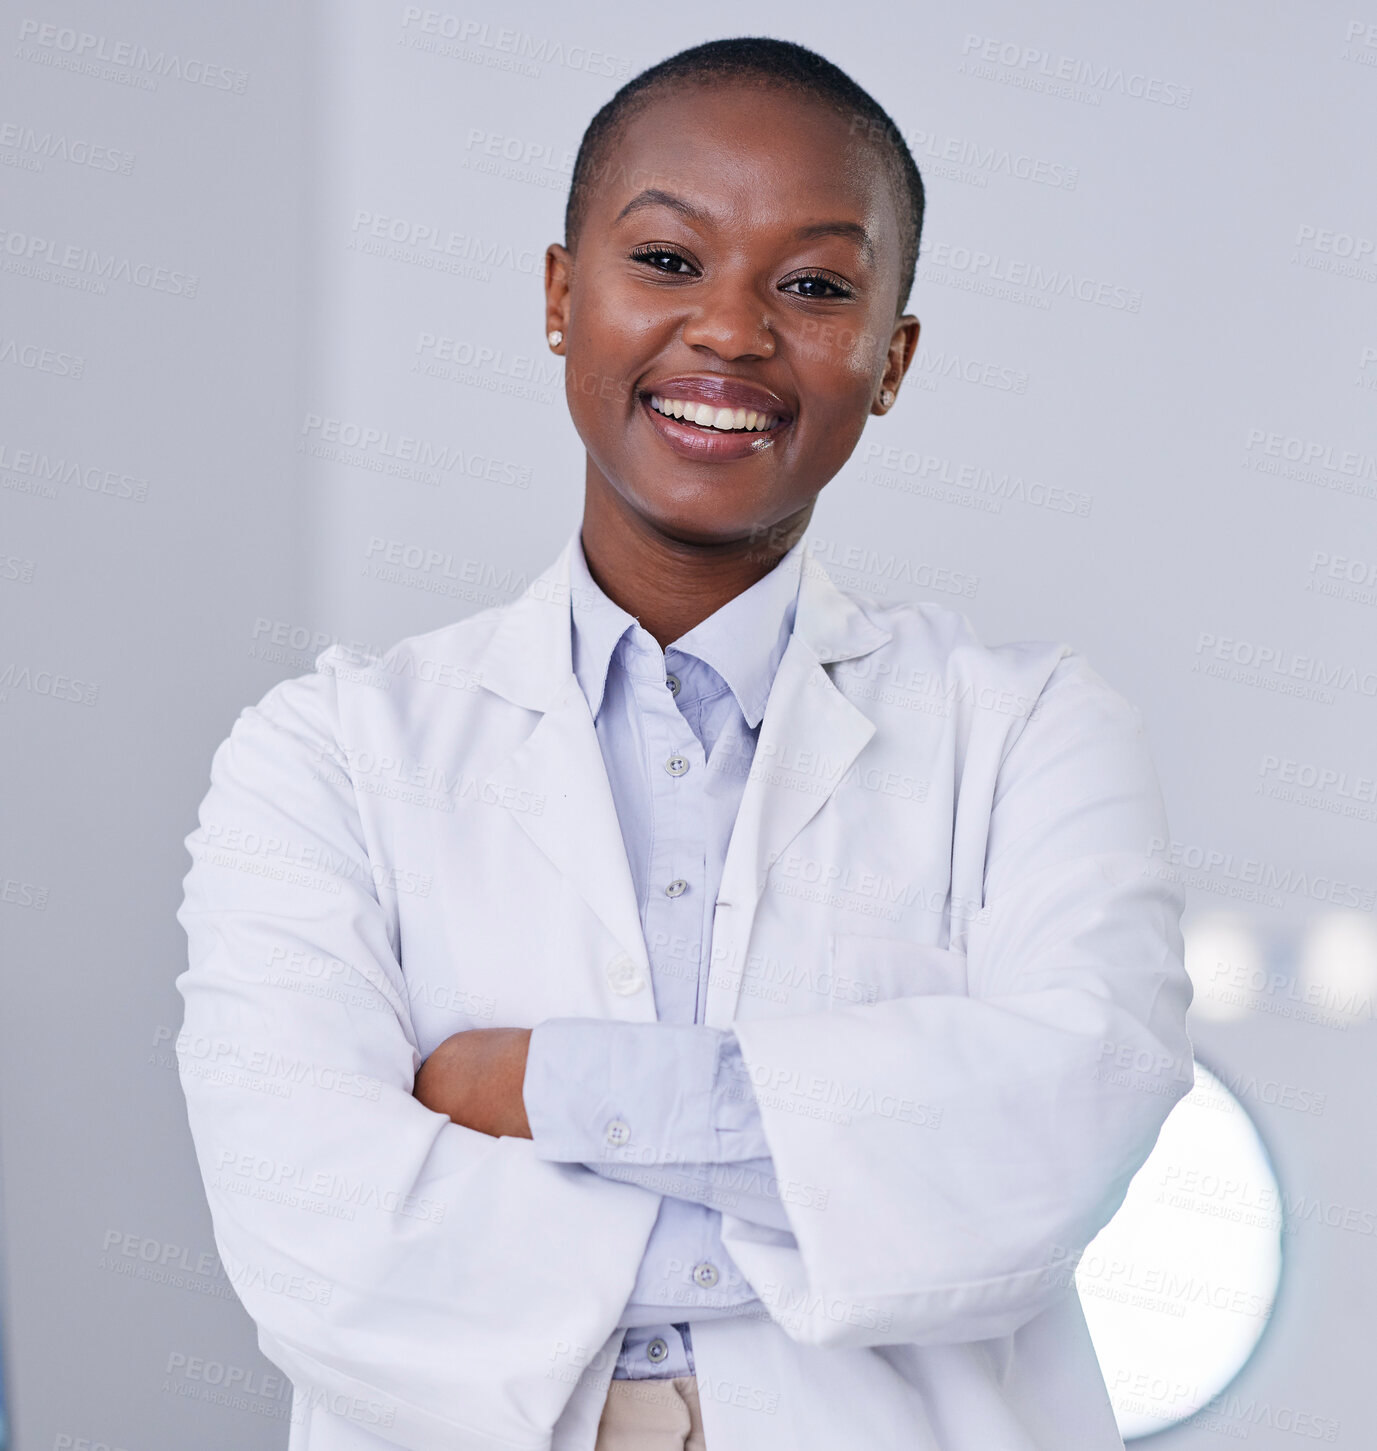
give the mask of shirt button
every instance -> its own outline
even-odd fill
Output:
[[[680,689],[680,681],[678,677],[671,673],[667,673],[666,678],[666,684],[671,693],[677,696]],[[657,1344],[662,1342],[653,1342]]]
[[[658,1365],[667,1358],[669,1351],[668,1345],[664,1339],[658,1337],[649,1342],[646,1348],[646,1354],[651,1363]]]
[[[645,985],[646,979],[632,959],[623,953],[609,963],[606,969],[606,976],[614,991],[622,995],[629,995],[640,991]]]
[[[665,768],[674,777],[682,776],[689,768],[689,761],[681,755],[675,754],[667,758],[664,764]]]
[[[676,879],[667,884],[665,891],[668,896],[672,897],[676,897],[680,895],[687,889],[688,885],[687,881],[683,879]]]
[[[631,1134],[629,1125],[623,1120],[619,1118],[615,1118],[607,1124],[605,1132],[605,1142],[612,1147],[620,1147],[629,1141]]]
[[[702,1288],[710,1288],[718,1284],[719,1274],[715,1266],[708,1262],[703,1262],[694,1267],[692,1274],[694,1281]]]

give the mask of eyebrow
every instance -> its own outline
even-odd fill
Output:
[[[618,222],[634,212],[650,206],[664,206],[698,225],[711,225],[712,217],[683,198],[657,188],[646,188],[636,195],[625,205],[614,220]],[[875,250],[872,238],[863,226],[853,221],[836,220],[812,223],[798,229],[796,236],[803,240],[826,236],[836,236],[849,239],[858,243],[867,261],[873,263]]]

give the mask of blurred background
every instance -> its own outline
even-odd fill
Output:
[[[720,35],[770,33],[818,48],[873,93],[903,129],[929,189],[923,252],[910,309],[923,320],[922,347],[898,400],[822,495],[809,534],[838,584],[883,598],[926,597],[966,612],[984,639],[1070,641],[1144,714],[1172,822],[1155,864],[1186,884],[1195,1048],[1235,1129],[1236,1172],[1182,1140],[1154,1182],[1174,1197],[1184,1264],[1193,1230],[1262,1223],[1255,1285],[1148,1274],[1132,1255],[1081,1269],[1084,1300],[1136,1310],[1105,1368],[1124,1425],[1171,1451],[1235,1444],[1372,1446],[1377,1435],[1369,1368],[1377,1293],[1377,1157],[1373,1156],[1377,957],[1377,198],[1370,158],[1377,99],[1377,9],[1354,3],[1079,6],[794,7],[707,2],[690,14],[637,5],[309,3],[202,7],[34,0],[0,7],[0,743],[8,779],[0,869],[5,991],[0,1022],[0,1340],[12,1448],[234,1449],[286,1446],[290,1402],[217,1260],[173,1056],[186,942],[173,916],[211,756],[238,713],[337,639],[380,647],[519,595],[580,518],[583,457],[543,335],[541,273],[584,125],[625,79],[682,46]],[[1204,1306],[1231,1320],[1237,1378],[1190,1329]]]

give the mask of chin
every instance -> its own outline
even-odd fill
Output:
[[[695,491],[695,497],[672,501],[662,497],[640,500],[637,505],[637,512],[662,535],[677,542],[692,545],[719,544],[749,536],[759,523],[753,514],[723,510],[721,499],[704,499],[699,491]]]

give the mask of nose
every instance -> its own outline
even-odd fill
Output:
[[[772,357],[777,347],[766,307],[757,293],[750,287],[726,278],[721,278],[707,288],[695,289],[695,309],[683,325],[683,339],[689,346],[707,349],[725,360]]]

